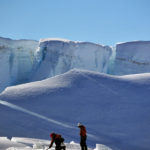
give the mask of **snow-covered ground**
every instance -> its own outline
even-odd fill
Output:
[[[150,137],[150,120],[149,116],[150,110],[150,103],[149,99],[150,87],[150,73],[122,76],[123,77],[109,75],[88,71],[74,69],[66,73],[40,81],[20,85],[6,88],[0,95],[0,116],[1,120],[0,125],[0,130],[1,136],[14,137],[12,136],[23,137],[27,137],[43,139],[49,139],[49,133],[52,132],[60,133],[64,137],[66,142],[74,141],[79,144],[79,129],[75,126],[79,122],[83,123],[87,128],[88,134],[88,138],[87,140],[88,146],[94,148],[96,143],[98,143],[106,145],[114,150],[150,150],[150,145],[149,141]]]
[[[76,42],[60,39],[42,39],[38,45],[38,41],[28,40],[13,40],[4,38],[0,38],[0,92],[4,90],[0,95],[0,150],[5,149],[11,150],[30,149],[38,149],[38,143],[42,143],[41,145],[47,146],[49,141],[49,133],[55,132],[63,135],[68,149],[79,149],[79,130],[76,125],[79,121],[87,127],[88,134],[87,145],[94,149],[97,143],[102,144],[97,146],[96,150],[150,150],[150,121],[149,117],[150,111],[150,103],[149,99],[150,93],[150,73],[145,73],[150,71],[149,67],[150,63],[149,59],[150,41],[136,41],[117,44],[116,48],[112,49],[111,47],[87,42]],[[125,76],[116,76],[104,74],[103,73],[115,74]],[[75,141],[75,143],[70,143],[70,141]],[[31,82],[26,84],[20,83]],[[82,70],[76,69],[72,68],[79,68]],[[137,73],[144,73],[142,74],[135,74]],[[7,86],[14,85],[10,87]]]
[[[50,142],[49,140],[36,139],[30,138],[13,137],[10,139],[9,139],[6,137],[0,137],[0,150],[44,150],[48,149]],[[64,143],[66,147],[67,150],[79,150],[81,149],[79,144],[74,142],[74,141],[69,142],[71,143]],[[113,150],[105,145],[100,144],[96,144],[96,146],[94,150]],[[55,144],[52,145],[54,146],[50,149],[53,150],[55,149]],[[88,148],[88,150],[93,150],[90,148]]]

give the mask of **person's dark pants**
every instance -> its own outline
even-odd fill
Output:
[[[81,150],[87,150],[86,139],[88,137],[84,136],[81,136],[80,144],[81,148]]]
[[[62,141],[60,139],[56,139],[55,142],[56,145],[55,150],[63,150],[61,149],[65,150],[66,148],[66,146],[61,146]]]

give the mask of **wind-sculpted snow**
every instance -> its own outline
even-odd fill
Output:
[[[150,82],[150,73],[124,76],[120,77],[80,70],[72,70],[72,71],[41,81],[25,84],[7,88],[4,91],[0,96],[1,100],[6,102],[12,106],[16,106],[22,110],[16,109],[0,104],[0,116],[1,120],[0,125],[0,136],[9,136],[28,137],[45,139],[49,139],[49,133],[54,132],[62,134],[66,141],[72,141],[79,142],[79,129],[75,126],[79,122],[83,123],[87,128],[88,135],[87,142],[89,147],[95,147],[96,143],[104,144],[114,150],[150,150],[150,145],[149,141],[150,137],[150,120],[149,116],[150,112],[150,103],[149,98],[150,88],[149,90]],[[61,123],[64,123],[74,128],[69,128],[56,123],[50,122],[46,119],[51,118]],[[9,126],[11,123],[11,129]]]

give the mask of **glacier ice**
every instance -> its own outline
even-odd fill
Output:
[[[64,40],[51,39],[47,39],[41,41],[39,46],[36,52],[35,57],[34,72],[32,78],[32,80],[40,80],[66,72],[74,68],[85,69],[100,72],[106,73],[109,62],[109,59],[111,55],[112,51],[110,47],[96,44],[88,42],[76,42]]]
[[[12,85],[45,79],[65,72],[73,68],[84,69],[104,73],[116,75],[121,75],[141,73],[150,72],[150,41],[135,41],[122,43],[118,44],[114,47],[104,46],[99,44],[95,44],[90,42],[77,42],[68,40],[60,39],[41,39],[40,42],[32,40],[13,40],[5,38],[0,38],[0,92],[6,87]]]
[[[114,60],[114,69],[113,73],[116,75],[121,75],[132,74],[143,73],[150,72],[150,41],[131,41],[133,42],[129,42],[121,43],[116,45],[116,56]]]
[[[28,81],[29,75],[32,69],[32,66],[34,58],[34,53],[38,46],[38,42],[37,41],[27,40],[13,40],[4,38],[0,38],[0,91],[1,91],[6,87],[8,86],[26,82]]]

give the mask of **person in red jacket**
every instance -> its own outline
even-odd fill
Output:
[[[52,147],[54,142],[55,142],[55,146],[56,144],[55,150],[61,150],[61,149],[65,150],[66,148],[66,147],[63,142],[64,142],[64,138],[61,137],[61,135],[55,133],[51,133],[50,135],[51,139],[51,144],[50,142],[49,148],[51,148]]]
[[[81,150],[87,150],[86,138],[87,140],[86,130],[85,126],[80,123],[79,122],[77,126],[80,128],[80,142]]]

